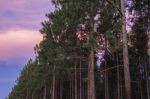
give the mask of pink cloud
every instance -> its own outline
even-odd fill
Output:
[[[39,0],[0,0],[0,13],[1,11],[0,16],[1,20],[0,25],[0,32],[2,29],[5,30],[11,27],[16,27],[14,26],[18,27],[18,26],[26,28],[35,29],[40,29],[41,27],[40,23],[46,18],[45,15],[46,13],[50,13],[49,12],[54,10],[54,7],[52,5],[50,0],[41,0],[43,1]]]
[[[33,49],[35,45],[39,43],[42,39],[42,35],[37,31],[24,29],[19,29],[13,30],[15,29],[11,30],[10,30],[5,33],[0,33],[0,60],[6,60],[10,62],[14,61],[18,62],[17,61],[28,59],[31,57],[33,57],[34,50]]]

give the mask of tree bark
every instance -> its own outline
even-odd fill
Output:
[[[74,99],[74,94],[75,96],[74,91],[74,75],[73,73],[71,80],[71,86],[72,98],[70,99]]]
[[[46,89],[47,91],[46,87],[46,83],[44,86],[43,98],[44,99],[46,99]]]
[[[94,51],[92,47],[91,49],[89,58],[89,62],[88,65],[89,63],[88,70],[88,99],[95,99],[95,86],[94,73]]]
[[[108,72],[106,69],[105,74],[105,99],[109,99],[109,87],[108,76]],[[105,68],[107,69],[107,41],[105,37]]]
[[[88,71],[88,99],[95,99],[95,82],[94,69],[94,65],[95,67],[94,62],[94,55],[95,57],[94,53],[94,49],[93,45],[95,44],[91,44],[94,42],[89,42],[88,40],[90,48],[89,56]],[[94,32],[94,23],[93,18],[94,18],[92,14],[90,16],[90,17],[91,31],[90,29],[89,40],[95,39],[94,38],[93,34]],[[93,12],[93,9],[91,9],[91,13]]]
[[[77,70],[76,69],[77,67],[75,63],[75,99],[77,99],[77,95],[78,97],[77,92]]]
[[[145,65],[144,67],[145,71],[146,81],[147,93],[147,99],[150,99],[150,90],[149,81],[148,76],[149,78],[149,72],[150,60],[150,54],[148,57],[148,65]]]
[[[34,96],[32,92],[32,99],[34,99]]]
[[[130,77],[129,65],[128,52],[127,40],[126,25],[125,10],[125,5],[124,0],[121,0],[121,5],[122,19],[122,27],[123,41],[123,59],[124,69],[125,83],[125,90],[126,98],[124,99],[131,99],[131,86],[130,82],[131,84]]]
[[[28,89],[27,87],[26,98],[27,99],[28,99]]]
[[[82,99],[82,78],[81,67],[82,65],[80,60],[80,85],[79,83],[80,87],[79,85],[80,89],[80,97],[79,95],[80,99]]]
[[[108,77],[108,71],[105,71],[105,99],[109,99],[109,90]]]
[[[55,83],[56,85],[55,76],[55,67],[54,65],[54,69],[52,82],[52,88],[51,99],[55,99],[55,85],[56,87]]]
[[[116,55],[117,59],[117,99],[120,99],[120,71],[118,59],[118,55]]]
[[[61,99],[62,99],[63,91],[63,81],[60,81],[60,96],[59,94],[60,98]]]
[[[70,76],[70,99],[72,99],[72,76]]]
[[[138,71],[138,82],[139,94],[140,99],[143,99],[143,92],[142,88],[143,90],[142,85],[141,81],[142,82],[141,78],[142,79],[141,75],[142,77],[141,72],[141,64],[144,62],[140,63],[142,61],[144,61],[140,58],[139,58]],[[143,63],[143,65],[144,65],[144,64]]]

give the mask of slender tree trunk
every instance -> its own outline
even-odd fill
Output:
[[[88,99],[95,99],[95,86],[94,73],[94,52],[93,48],[91,48],[89,60],[88,73]]]
[[[119,59],[119,55],[117,51],[116,55],[116,59],[117,73],[117,94],[116,99],[121,99],[120,96],[120,66],[119,68],[120,64]],[[119,40],[118,36],[116,36],[116,40],[115,47],[118,47],[119,45],[118,39]]]
[[[70,93],[70,99],[72,99],[72,75],[70,78],[70,91],[69,89]]]
[[[34,99],[34,96],[32,92],[32,99]]]
[[[94,52],[94,48],[92,42],[89,42],[90,48],[89,60],[88,67],[88,99],[95,99],[95,82],[94,69],[94,65],[95,67],[94,62],[94,55],[95,57]],[[90,20],[91,26],[91,30],[89,36],[90,39],[94,39],[93,35],[94,31],[94,23],[93,18],[94,18],[92,14]],[[91,9],[91,12],[93,12],[93,9]]]
[[[148,52],[148,64],[146,68],[146,77],[147,91],[147,95],[148,99],[150,99],[150,82],[148,78],[150,75],[150,52]],[[149,9],[149,13],[148,17],[149,15],[148,20],[148,28],[149,32],[148,30],[148,35],[150,35],[150,11]],[[150,42],[149,40],[148,43]],[[148,49],[149,49],[149,48],[148,47]]]
[[[105,74],[105,99],[109,99],[109,88],[108,75],[108,71],[106,69]],[[107,68],[107,41],[105,37],[105,68]]]
[[[27,91],[26,93],[27,95],[26,94],[26,99],[28,99],[28,89],[27,87]]]
[[[105,71],[105,99],[109,99],[109,90],[108,77],[108,71]]]
[[[47,92],[46,94],[47,89],[46,88],[46,83],[44,86],[43,97],[43,99],[46,99],[46,96]]]
[[[55,67],[54,65],[54,69],[52,82],[52,88],[51,99],[55,99],[55,91],[56,87],[55,89],[56,84],[55,86],[56,83],[55,78]]]
[[[55,79],[55,96],[54,94],[55,99],[59,98],[58,97],[58,83],[56,79],[56,76]]]
[[[86,94],[85,87],[85,82],[83,82],[82,87],[82,99],[85,99],[85,92]]]
[[[147,99],[150,99],[150,88],[149,81],[148,76],[149,78],[149,73],[150,61],[150,54],[148,57],[148,65],[149,66],[145,65],[145,71],[146,81],[147,93]]]
[[[82,65],[80,60],[80,99],[82,99],[82,78],[81,67]]]
[[[129,62],[128,56],[128,52],[127,39],[126,26],[125,11],[125,6],[124,2],[126,1],[122,0],[121,0],[121,4],[122,18],[122,26],[123,40],[123,59],[124,69],[125,83],[125,89],[126,99],[131,99],[131,85],[130,82],[131,84],[130,77]]]
[[[139,99],[143,99],[142,89],[141,82],[141,75],[140,71],[141,67],[140,65],[142,65],[140,63],[141,59],[139,57],[138,61],[139,63],[137,67],[138,67],[137,71],[138,69],[137,74],[138,86],[138,95]]]
[[[60,81],[60,99],[63,99],[63,81]]]
[[[42,94],[40,92],[40,99],[42,99]]]
[[[72,78],[71,82],[72,88],[71,87],[72,91],[71,89],[72,93],[72,99],[74,99],[74,75],[73,73],[71,80]]]
[[[139,80],[139,84],[140,94],[141,99],[143,99],[143,95],[141,83],[141,80]]]
[[[77,68],[75,63],[75,99],[77,99],[77,95],[78,97],[77,92],[77,72],[76,68]]]
[[[118,59],[118,55],[116,55],[117,59],[117,99],[120,99],[120,71]]]

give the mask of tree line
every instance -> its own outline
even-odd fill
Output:
[[[46,14],[47,19],[42,24],[42,29],[39,31],[43,34],[43,39],[39,44],[35,46],[35,50],[36,56],[35,60],[30,59],[21,72],[12,90],[8,96],[8,99],[150,99],[150,57],[147,53],[148,48],[147,46],[148,42],[147,37],[149,31],[150,33],[150,0],[51,0],[51,1],[55,7],[55,11],[50,13]]]

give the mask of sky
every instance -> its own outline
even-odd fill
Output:
[[[0,99],[5,99],[5,98],[9,93],[14,85],[17,78],[23,67],[27,62],[30,58],[34,58],[34,52],[33,47],[37,44],[42,40],[42,36],[39,32],[42,26],[41,27],[41,22],[42,22],[46,19],[45,14],[50,12],[53,11],[53,7],[51,4],[50,0],[0,0]]]

